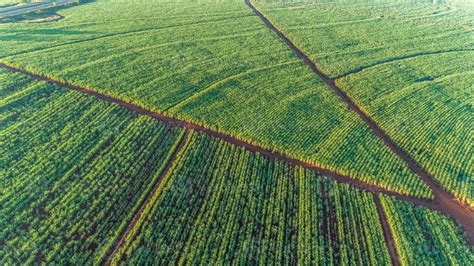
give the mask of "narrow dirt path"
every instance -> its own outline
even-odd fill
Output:
[[[391,258],[392,264],[392,265],[397,266],[401,265],[398,253],[396,249],[396,247],[393,235],[388,223],[386,215],[377,193],[374,193],[373,196],[374,196],[374,200],[376,204],[377,210],[382,227],[385,240]]]
[[[267,27],[280,37],[284,43],[288,45],[296,54],[300,58],[310,67],[312,71],[330,87],[348,106],[352,110],[357,113],[377,137],[381,139],[387,147],[403,160],[410,169],[416,174],[431,188],[435,198],[433,205],[435,209],[457,220],[462,226],[466,233],[469,243],[474,247],[474,211],[465,206],[454,197],[442,189],[425,170],[414,161],[409,154],[405,153],[366,113],[360,109],[344,91],[336,85],[334,80],[318,69],[315,63],[310,60],[308,56],[301,51],[288,37],[275,26],[257,9],[253,5],[249,0],[243,0],[250,8],[264,23]]]
[[[179,141],[178,145],[173,152],[159,176],[155,181],[152,188],[148,194],[140,204],[139,207],[133,215],[131,220],[128,223],[128,224],[120,234],[116,241],[112,246],[109,252],[102,263],[102,265],[111,265],[112,259],[115,257],[127,238],[128,238],[147,205],[148,205],[155,194],[163,179],[170,169],[177,156],[184,145],[186,139],[189,133],[189,130],[185,129],[185,132]]]
[[[277,152],[269,150],[256,144],[241,140],[223,133],[206,128],[200,125],[182,120],[145,109],[137,105],[88,89],[65,83],[37,74],[10,66],[4,63],[0,63],[0,67],[16,73],[27,75],[37,80],[45,81],[58,86],[85,94],[90,95],[102,100],[116,104],[122,107],[142,115],[145,115],[170,124],[202,132],[214,137],[222,139],[232,144],[246,148],[247,150],[259,153],[268,158],[279,160],[292,165],[299,166],[318,172],[321,175],[329,177],[337,182],[351,185],[365,191],[376,193],[383,193],[403,201],[428,208],[439,212],[457,220],[462,226],[466,232],[470,244],[474,246],[474,212],[466,208],[448,209],[454,203],[452,197],[437,198],[433,201],[424,200],[394,192],[381,187],[358,180],[349,177],[317,166],[297,159],[292,158]],[[440,193],[438,189],[435,193],[435,195]],[[458,203],[455,206],[463,206]]]

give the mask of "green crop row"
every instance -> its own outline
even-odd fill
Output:
[[[323,4],[312,1],[293,3],[282,2],[270,3],[263,1],[255,1],[255,5],[261,11],[300,48],[315,62],[321,70],[330,76],[337,77],[345,73],[387,60],[415,54],[456,49],[472,49],[474,42],[472,35],[474,5],[459,6],[446,4],[421,3],[397,1],[361,1],[358,5],[352,2],[336,1]]]
[[[440,185],[453,195],[470,205],[474,205],[474,192],[472,188],[474,171],[472,136],[472,100],[474,89],[473,63],[474,55],[472,32],[474,6],[460,6],[452,4],[414,3],[407,4],[402,2],[373,3],[367,2],[358,4],[338,2],[322,4],[309,1],[309,3],[254,3],[266,15],[306,53],[311,57],[324,72],[334,77],[350,74],[336,80],[337,84],[405,151],[418,163],[427,170]]]
[[[39,25],[27,26],[19,24],[0,25],[0,30],[4,30],[5,45],[0,48],[0,55],[8,56],[3,61],[33,72],[95,90],[143,107],[196,123],[229,135],[372,184],[405,194],[430,199],[432,195],[428,187],[406,167],[404,163],[377,138],[355,113],[350,111],[333,92],[320,81],[250,10],[242,0],[216,2],[211,0],[196,3],[182,1],[172,2],[160,1],[103,2],[99,1],[67,9],[62,14],[68,18],[51,25]],[[30,38],[36,41],[24,42]]]
[[[381,201],[387,215],[389,225],[393,233],[396,246],[402,265],[412,265],[416,264],[431,265],[470,265],[474,260],[474,250],[466,241],[459,226],[445,216],[421,207],[415,207],[408,203],[399,201],[387,196],[382,196]]]
[[[109,104],[75,92],[70,92],[38,81],[0,101],[0,109],[3,115],[0,120],[0,185],[2,189],[0,196],[0,237],[1,241],[0,264],[68,263],[77,264],[100,262],[120,232],[128,223],[136,208],[160,173],[184,130],[167,126],[150,118],[136,115],[115,105]]]
[[[393,139],[430,173],[439,184],[452,194],[474,207],[474,191],[473,186],[474,178],[474,151],[472,129],[474,122],[473,110],[472,106],[474,93],[474,52],[456,52],[414,58],[370,68],[363,72],[346,77],[338,82],[374,119],[378,124],[382,126]]]
[[[18,90],[23,89],[33,82],[33,79],[27,76],[20,74],[16,73],[12,73],[8,71],[4,70],[0,70],[0,98],[2,101],[6,98],[13,94]]]
[[[389,264],[390,260],[373,198],[370,193],[365,193],[347,185],[338,184],[313,172],[264,157],[203,133],[191,132],[172,167],[120,250],[114,258],[114,263],[141,264],[162,264],[173,263],[196,264],[312,264],[335,265],[354,263],[379,264]]]

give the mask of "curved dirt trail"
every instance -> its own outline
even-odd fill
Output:
[[[343,90],[336,85],[334,80],[318,69],[315,63],[310,60],[308,56],[299,49],[286,35],[273,25],[271,21],[264,16],[249,0],[244,0],[245,2],[270,30],[271,30],[286,44],[295,52],[297,56],[303,60],[319,78],[323,80],[348,106],[352,110],[357,113],[377,137],[381,139],[387,147],[403,160],[410,169],[416,174],[431,188],[435,198],[432,203],[432,208],[453,218],[462,226],[467,236],[467,239],[471,246],[474,246],[474,211],[461,203],[454,197],[442,189],[423,168],[414,161],[409,154],[405,153],[365,112],[361,110]]]

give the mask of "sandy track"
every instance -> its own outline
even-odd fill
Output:
[[[270,30],[271,30],[286,44],[295,52],[297,56],[303,60],[319,78],[323,80],[348,106],[352,110],[358,114],[360,118],[364,121],[374,134],[382,140],[386,146],[405,162],[407,166],[425,182],[432,190],[435,197],[434,201],[430,204],[431,208],[451,217],[455,219],[463,228],[467,236],[467,239],[471,246],[474,246],[474,211],[461,203],[454,197],[442,189],[425,170],[420,166],[389,137],[382,128],[380,128],[358,105],[357,106],[347,94],[334,83],[336,82],[320,70],[312,60],[304,53],[282,32],[267,18],[248,0],[243,0]]]

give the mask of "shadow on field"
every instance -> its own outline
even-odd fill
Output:
[[[42,41],[46,42],[51,41],[51,38],[55,36],[75,36],[82,37],[87,36],[94,35],[98,32],[85,31],[81,31],[68,29],[58,28],[52,28],[50,29],[33,29],[29,30],[15,29],[9,29],[8,34],[0,35],[0,42],[4,41],[29,42],[42,42]]]

